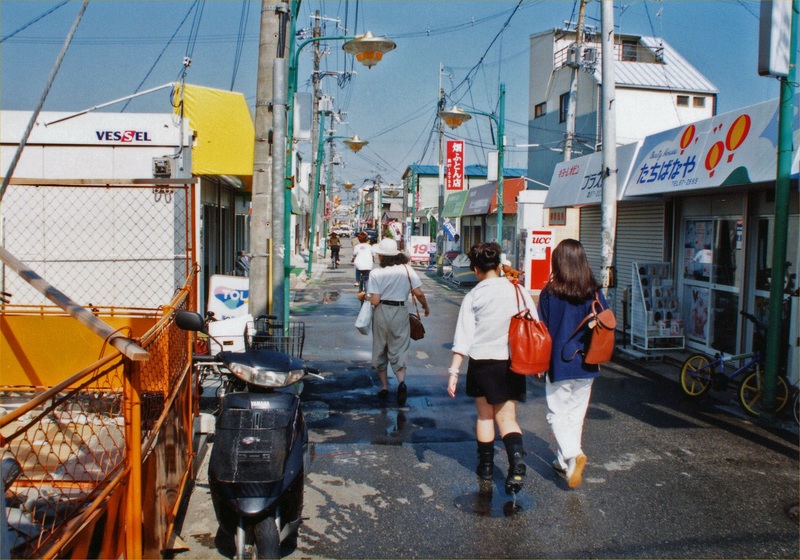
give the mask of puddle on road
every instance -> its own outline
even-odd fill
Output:
[[[516,495],[508,495],[493,484],[481,483],[479,489],[456,497],[453,502],[456,508],[464,512],[482,517],[501,518],[506,518],[521,514],[533,508],[533,501],[531,496],[524,491]]]

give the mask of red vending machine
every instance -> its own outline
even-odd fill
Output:
[[[551,267],[551,255],[554,245],[553,232],[550,230],[535,230],[525,232],[524,244],[525,286],[527,289],[532,290],[534,295],[538,295],[547,282],[549,278]]]

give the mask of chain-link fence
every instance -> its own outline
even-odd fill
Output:
[[[189,187],[89,186],[45,186],[13,185],[8,188],[0,207],[0,245],[47,281],[83,306],[157,307],[169,301],[186,280],[191,264],[187,250],[191,245],[189,225]],[[11,303],[23,305],[48,304],[44,297],[13,272],[3,267],[2,290],[12,294]]]
[[[166,550],[182,496],[191,475],[192,438],[196,383],[192,375],[189,335],[174,326],[173,311],[197,306],[192,187],[11,186],[2,201],[0,231],[4,248],[52,285],[109,324],[124,325],[118,329],[147,351],[149,360],[132,362],[52,305],[13,270],[3,265],[2,290],[11,293],[11,304],[0,305],[0,372],[0,457],[6,499],[4,545],[13,558],[92,557],[158,557]],[[63,362],[87,364],[64,375]]]

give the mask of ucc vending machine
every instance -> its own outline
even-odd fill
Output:
[[[538,295],[548,280],[550,275],[551,255],[554,245],[553,231],[549,230],[522,230],[521,235],[522,250],[520,252],[524,266],[525,279],[524,284],[526,288],[533,291],[534,295]]]

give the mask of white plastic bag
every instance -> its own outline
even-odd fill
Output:
[[[361,334],[366,335],[370,332],[373,308],[369,301],[364,301],[355,323],[355,327]]]

